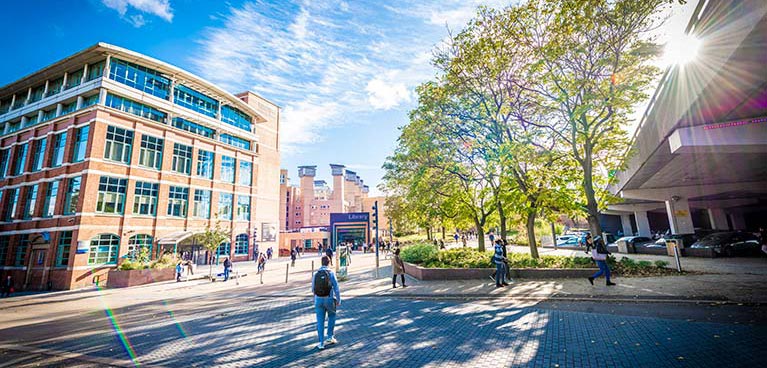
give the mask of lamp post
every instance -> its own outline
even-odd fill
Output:
[[[376,200],[373,207],[373,223],[375,227],[375,244],[376,264],[376,278],[380,277],[379,276],[379,250],[378,227],[378,201]]]

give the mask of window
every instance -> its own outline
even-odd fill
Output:
[[[0,150],[0,178],[5,178],[7,175],[8,167],[10,156],[10,149],[2,149],[4,150]]]
[[[47,138],[43,138],[43,139],[35,141],[33,153],[33,158],[31,171],[34,172],[39,171],[43,168],[44,164],[45,153],[47,144]]]
[[[234,183],[235,177],[235,159],[231,157],[227,156],[222,156],[221,171],[221,180],[230,183]]]
[[[232,146],[245,149],[250,150],[251,145],[250,141],[234,136],[227,134],[221,134],[219,137],[219,141]]]
[[[240,234],[236,236],[235,241],[235,255],[245,255],[249,254],[248,249],[248,235],[246,234]]]
[[[56,267],[64,267],[68,266],[69,262],[71,245],[72,239],[72,231],[63,231],[59,233],[56,259],[55,264]]]
[[[14,110],[20,108],[25,105],[26,100],[27,96],[27,92],[22,92],[17,94],[14,102],[12,106],[12,110]]]
[[[229,242],[224,242],[219,245],[219,246],[216,251],[216,255],[221,256],[229,256],[231,249],[231,243]]]
[[[217,113],[219,104],[217,100],[214,99],[181,84],[175,85],[174,94],[174,103],[208,116],[215,118]]]
[[[12,171],[12,175],[18,175],[22,174],[25,170],[26,162],[26,158],[28,150],[28,143],[24,143],[16,146],[15,153],[15,158],[13,167]]]
[[[170,187],[169,196],[167,214],[168,216],[181,217],[186,217],[187,213],[188,197],[188,193],[189,189],[181,187],[172,186]]]
[[[162,76],[160,72],[135,64],[121,60],[113,57],[110,62],[110,73],[109,77],[114,80],[157,97],[167,100],[168,98],[170,86],[170,80]]]
[[[208,219],[210,218],[211,198],[211,190],[195,190],[194,195],[194,201],[193,216],[199,218]]]
[[[65,215],[76,214],[79,197],[81,186],[81,176],[69,178],[67,190],[65,198],[65,204],[63,212]]]
[[[11,105],[11,98],[7,98],[4,100],[0,100],[0,114],[4,114],[10,111]]]
[[[4,266],[6,263],[9,247],[9,236],[0,236],[0,266]]]
[[[39,184],[35,184],[27,188],[23,219],[28,219],[34,217],[35,210],[37,199],[38,194]]]
[[[65,89],[69,89],[80,85],[82,81],[83,73],[83,69],[78,70],[67,74],[66,83]]]
[[[176,172],[188,175],[192,174],[191,173],[192,159],[193,147],[177,143],[175,143],[174,148],[172,162],[172,170]]]
[[[167,115],[161,111],[146,105],[133,101],[129,99],[110,94],[108,93],[105,104],[108,107],[114,108],[125,112],[159,122],[164,124]]]
[[[43,217],[51,217],[54,215],[60,181],[56,180],[48,183],[47,186],[45,198],[43,206]]]
[[[14,188],[8,189],[6,191],[8,199],[8,203],[5,209],[5,214],[4,218],[6,222],[14,219],[16,219],[16,212],[18,201],[19,192],[19,188]]]
[[[59,78],[49,82],[48,92],[47,90],[46,97],[48,97],[57,94],[61,91],[63,83],[63,77]]]
[[[107,131],[104,158],[108,160],[129,164],[132,150],[133,132],[125,129],[112,126],[109,126]]]
[[[16,248],[16,252],[15,257],[14,266],[24,266],[24,262],[26,255],[27,249],[29,245],[29,235],[27,234],[20,235],[19,244]]]
[[[240,175],[238,183],[244,185],[250,186],[252,183],[252,162],[240,161],[239,167],[240,171]]]
[[[67,131],[54,135],[53,151],[51,165],[51,167],[57,167],[63,165],[64,156],[64,152],[66,144],[67,136]]]
[[[204,126],[187,120],[176,116],[173,120],[172,125],[177,128],[196,134],[209,138],[213,138],[214,134],[214,130],[210,128]]]
[[[250,221],[250,196],[239,195],[237,203],[237,220],[243,220]]]
[[[139,253],[140,253],[139,249],[146,249],[146,254],[151,257],[153,245],[153,236],[146,234],[138,234],[129,238],[128,249],[128,257],[135,260]]]
[[[78,102],[74,101],[73,102],[66,104],[62,105],[62,109],[59,115],[60,116],[62,116],[70,113],[76,110],[77,108],[77,103]]]
[[[14,132],[20,129],[21,125],[21,122],[19,121],[15,121],[17,122],[12,122],[8,124],[8,133]]]
[[[246,131],[251,131],[251,117],[237,109],[233,107],[225,105],[221,107],[221,121],[228,124]]]
[[[101,234],[91,239],[88,260],[88,264],[114,264],[116,263],[120,239],[117,235],[111,234]]]
[[[103,75],[105,61],[101,61],[96,63],[90,64],[88,66],[88,71],[86,79],[88,81],[90,81],[100,77]]]
[[[214,153],[209,151],[198,149],[198,159],[196,171],[196,175],[204,178],[211,179],[213,178],[214,164]]]
[[[31,126],[37,124],[38,120],[38,114],[36,113],[33,114],[27,117],[27,121],[26,126]]]
[[[48,110],[44,110],[43,113],[41,121],[42,122],[50,120],[56,117],[56,108],[55,108]]]
[[[218,210],[218,214],[221,219],[228,220],[232,220],[232,205],[233,195],[229,193],[221,193],[219,197]]]
[[[32,93],[30,97],[29,103],[37,102],[38,101],[42,99],[44,91],[45,91],[45,86],[44,84],[37,87],[33,88]]]
[[[82,162],[85,158],[87,145],[89,132],[89,126],[86,126],[79,128],[75,131],[75,141],[74,148],[72,152],[72,162]]]
[[[99,100],[99,94],[95,94],[84,98],[81,108],[84,108],[97,104]]]
[[[159,184],[155,183],[139,182],[137,180],[135,190],[133,213],[135,214],[156,216],[156,212]]]
[[[100,213],[115,214],[123,214],[124,206],[127,184],[127,179],[123,179],[103,176],[100,179],[97,200],[96,212]]]
[[[140,146],[139,161],[139,165],[141,166],[160,170],[162,165],[162,157],[164,140],[162,138],[158,138],[146,135],[142,135]]]

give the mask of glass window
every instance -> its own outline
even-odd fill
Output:
[[[44,110],[43,113],[41,122],[47,121],[52,119],[56,117],[56,108],[55,108],[48,110]]]
[[[240,161],[239,166],[240,171],[238,183],[244,185],[250,186],[252,183],[252,162]]]
[[[11,105],[11,98],[8,98],[4,100],[0,100],[0,114],[4,114],[10,111]]]
[[[230,183],[234,183],[235,177],[235,158],[227,156],[222,156],[221,171],[221,180]]]
[[[58,115],[61,116],[71,113],[77,109],[77,103],[78,102],[74,101],[73,102],[66,104],[62,105],[62,109],[60,114]]]
[[[85,158],[87,145],[89,132],[89,126],[86,126],[79,128],[75,131],[75,141],[74,148],[72,151],[72,162],[82,162]]]
[[[60,180],[56,180],[48,183],[47,185],[45,199],[43,206],[43,217],[51,217],[54,215],[58,192]]]
[[[64,156],[64,152],[66,144],[67,136],[67,132],[62,132],[54,136],[53,152],[52,156],[51,167],[57,167],[63,165]]]
[[[214,134],[214,130],[210,128],[204,126],[187,120],[176,116],[173,120],[172,125],[177,128],[203,136],[209,138],[213,138]]]
[[[96,63],[90,64],[88,66],[88,71],[86,80],[89,81],[93,80],[102,76],[103,74],[104,67],[105,63],[105,61],[101,61]]]
[[[97,104],[99,100],[99,96],[100,95],[96,94],[84,98],[83,104],[80,108],[84,108]]]
[[[189,189],[182,187],[171,186],[169,193],[168,206],[167,215],[177,217],[186,217],[187,213],[188,199],[188,193]]]
[[[6,195],[8,198],[8,203],[5,208],[6,212],[4,217],[5,221],[9,221],[17,218],[16,213],[18,201],[19,192],[19,188],[6,189]]]
[[[146,135],[142,135],[140,146],[139,165],[141,166],[160,170],[162,165],[162,158],[164,139]]]
[[[251,131],[251,117],[239,110],[231,106],[225,105],[221,107],[221,121],[228,124],[246,131]]]
[[[21,122],[19,121],[15,121],[17,122],[12,122],[8,124],[8,133],[10,133],[19,130],[21,126]]]
[[[237,220],[243,220],[250,221],[250,196],[239,195],[237,203]]]
[[[248,235],[246,234],[240,234],[236,236],[235,241],[235,255],[245,255],[249,254],[248,249]]]
[[[124,206],[127,184],[127,179],[123,179],[104,176],[100,177],[98,196],[97,201],[96,212],[100,213],[123,214]]]
[[[133,101],[129,99],[110,94],[108,93],[105,104],[108,107],[114,108],[125,112],[159,122],[164,124],[167,115],[163,112],[159,110],[143,104]]]
[[[216,251],[217,256],[229,256],[231,251],[231,243],[229,242],[224,242],[219,245],[219,246]]]
[[[202,177],[209,179],[213,179],[214,163],[214,153],[209,151],[198,149],[198,159],[196,171],[196,175]]]
[[[33,172],[40,171],[44,166],[44,162],[45,154],[47,143],[47,138],[43,138],[34,142],[33,159],[31,171]]]
[[[39,184],[35,184],[27,188],[25,205],[24,210],[24,219],[28,219],[34,217],[35,210],[37,199],[38,194]]]
[[[146,249],[146,254],[151,257],[153,246],[153,236],[146,234],[138,234],[129,238],[128,249],[127,256],[134,260],[139,253],[139,249]]]
[[[81,176],[69,178],[67,190],[65,198],[65,206],[63,212],[66,215],[68,215],[76,213],[78,204],[81,187]]]
[[[211,190],[198,190],[196,189],[194,193],[194,203],[193,216],[199,218],[210,219],[211,197]]]
[[[71,245],[72,241],[72,231],[63,231],[59,233],[56,259],[55,264],[56,267],[64,267],[68,266],[69,262]]]
[[[9,236],[0,236],[0,266],[4,266],[6,263],[7,258],[9,249]]]
[[[114,80],[157,97],[167,100],[170,86],[170,80],[157,71],[135,64],[121,60],[113,57],[110,62],[110,73],[109,77]]]
[[[174,148],[172,162],[172,170],[179,173],[190,175],[191,173],[192,159],[193,147],[177,143],[175,143]]]
[[[4,150],[0,150],[0,178],[5,178],[7,175],[8,168],[9,164],[10,154],[10,149],[2,149]]]
[[[135,214],[156,216],[156,213],[158,190],[159,184],[155,183],[141,182],[136,182],[133,212]]]
[[[221,134],[219,137],[219,141],[228,144],[232,146],[249,150],[251,146],[250,141],[234,136],[227,134]]]
[[[27,117],[28,120],[27,121],[26,126],[31,126],[37,124],[38,120],[38,114],[36,113],[33,114]]]
[[[29,234],[23,234],[18,236],[20,237],[19,241],[20,241],[16,248],[16,252],[15,257],[14,266],[24,266],[24,262],[26,255],[27,249],[29,245]]]
[[[106,136],[106,140],[104,158],[108,160],[129,164],[132,151],[133,131],[128,130],[112,126],[109,126]]]
[[[40,86],[33,88],[32,93],[30,97],[29,103],[36,102],[42,99],[43,98],[43,94],[45,90],[45,85],[40,85]]]
[[[88,261],[88,264],[116,264],[117,256],[119,249],[120,238],[116,235],[112,234],[101,234],[91,239]]]
[[[49,82],[48,90],[46,94],[46,98],[47,97],[57,94],[61,91],[63,83],[63,76],[61,77],[56,79]]]
[[[25,105],[26,100],[27,96],[27,92],[25,91],[17,94],[14,102],[12,106],[12,110],[14,110],[20,108]]]
[[[232,207],[233,195],[230,193],[221,193],[219,197],[218,210],[218,214],[221,219],[226,220],[232,220]]]
[[[201,93],[183,85],[179,84],[175,86],[174,93],[174,103],[208,116],[215,118],[218,110],[218,101]]]
[[[25,171],[26,161],[28,150],[28,143],[24,143],[16,146],[15,151],[15,158],[12,173],[12,175],[20,175]]]
[[[79,69],[79,70],[72,72],[68,73],[67,76],[67,80],[66,84],[65,89],[69,89],[80,85],[82,81],[83,73],[83,69]]]

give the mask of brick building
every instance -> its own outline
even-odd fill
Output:
[[[279,107],[249,91],[233,95],[194,75],[166,63],[113,45],[101,43],[0,88],[0,270],[14,277],[17,289],[42,289],[50,285],[55,289],[71,289],[89,285],[97,278],[103,281],[108,271],[141,248],[146,248],[154,259],[164,251],[179,251],[203,264],[206,258],[192,236],[218,221],[232,236],[216,252],[240,260],[251,259],[255,240],[266,246],[277,244],[279,159]]]

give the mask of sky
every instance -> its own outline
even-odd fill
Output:
[[[459,31],[474,14],[478,5],[497,7],[508,5],[509,1],[445,0],[406,1],[345,0],[311,1],[283,0],[213,1],[172,0],[29,0],[4,2],[0,22],[5,39],[0,60],[0,85],[4,85],[99,42],[115,44],[164,61],[196,74],[234,93],[250,90],[282,107],[281,124],[282,167],[288,169],[293,183],[297,183],[297,165],[318,165],[318,179],[330,180],[330,163],[343,164],[359,174],[375,195],[383,173],[382,164],[395,147],[400,127],[407,123],[408,113],[416,105],[414,87],[433,78],[436,73],[430,62],[434,49],[452,32]],[[690,1],[669,24],[670,33],[678,32],[696,1]]]

